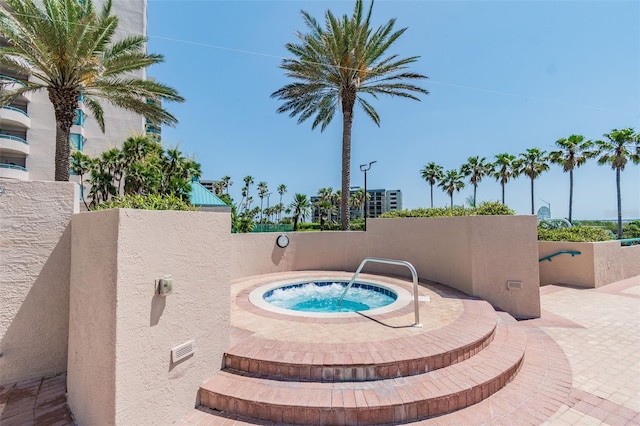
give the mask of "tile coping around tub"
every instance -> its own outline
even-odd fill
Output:
[[[278,307],[264,300],[264,294],[272,290],[282,287],[309,282],[322,281],[335,281],[344,282],[345,278],[339,278],[328,275],[324,277],[320,276],[315,276],[306,280],[301,278],[293,279],[285,279],[263,285],[250,292],[249,297],[249,301],[254,305],[261,309],[271,312],[290,316],[320,318],[356,318],[360,316],[357,312],[336,312],[330,313],[297,311]],[[403,308],[413,302],[413,295],[405,289],[396,285],[376,279],[367,278],[357,280],[357,283],[369,284],[388,289],[394,292],[397,296],[396,300],[388,305],[378,308],[363,311],[369,316],[384,314]]]

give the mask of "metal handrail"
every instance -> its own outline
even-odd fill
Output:
[[[18,84],[23,86],[27,86],[26,85],[23,81],[16,78],[1,74],[0,75],[0,81],[6,81]]]
[[[406,266],[411,271],[413,283],[414,301],[414,310],[415,322],[413,326],[418,327],[423,327],[419,320],[419,311],[418,288],[418,279],[416,270],[410,262],[390,259],[368,257],[363,260],[339,299],[339,305],[341,306],[344,297],[355,281],[366,263],[370,262]]]
[[[617,240],[622,244],[620,245],[630,244],[630,245],[637,242],[640,242],[640,238],[625,238],[627,239],[623,239]]]
[[[0,133],[0,138],[12,140],[20,142],[24,144],[28,145],[28,143],[25,139],[15,136],[2,133]]]
[[[0,168],[15,169],[23,171],[27,171],[28,170],[24,167],[12,164],[10,164],[0,163]]]
[[[4,109],[19,112],[24,115],[28,117],[28,113],[25,111],[19,108],[11,106],[3,106],[2,109]]]
[[[561,254],[569,254],[573,257],[576,255],[580,255],[581,253],[580,251],[572,250],[561,250],[559,251],[543,257],[539,259],[539,262],[546,260],[552,261],[550,259]]]

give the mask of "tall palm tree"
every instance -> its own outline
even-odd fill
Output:
[[[615,129],[603,136],[607,139],[603,141],[596,141],[598,152],[598,165],[610,164],[612,168],[616,173],[617,207],[617,214],[618,228],[617,232],[618,238],[622,238],[622,218],[621,199],[620,176],[628,161],[637,164],[640,162],[640,133],[635,132],[633,128]]]
[[[406,82],[427,77],[423,75],[407,71],[407,66],[417,60],[417,56],[402,58],[387,53],[390,47],[407,29],[394,30],[395,18],[374,30],[371,21],[373,2],[365,15],[362,0],[357,0],[351,16],[336,17],[329,9],[325,13],[325,29],[307,12],[301,12],[304,22],[310,30],[308,34],[298,33],[299,43],[287,43],[285,47],[296,59],[283,59],[280,67],[295,81],[274,92],[271,96],[285,102],[276,110],[280,113],[288,112],[291,117],[298,116],[298,124],[314,116],[312,130],[320,124],[322,132],[329,125],[337,111],[341,111],[343,124],[342,141],[342,193],[340,210],[347,213],[349,206],[351,140],[354,106],[359,104],[364,112],[379,126],[380,118],[373,107],[361,94],[368,94],[376,98],[382,94],[419,100],[414,93],[427,94],[427,90]],[[342,230],[349,230],[349,215],[344,213],[341,217]]]
[[[585,140],[584,136],[574,134],[566,138],[562,138],[556,141],[556,146],[561,149],[550,152],[549,156],[550,162],[563,166],[563,172],[568,172],[570,180],[569,205],[569,210],[568,221],[572,221],[573,184],[574,182],[573,173],[575,169],[583,165],[589,158],[593,158],[596,154],[593,150],[594,145],[593,141]]]
[[[421,177],[429,183],[430,187],[430,194],[431,208],[435,207],[434,206],[433,199],[433,186],[441,180],[443,176],[443,168],[439,165],[434,162],[431,162],[425,165],[421,171]]]
[[[244,208],[244,212],[246,213],[248,209],[250,204],[249,201],[250,187],[254,182],[254,178],[250,175],[248,175],[243,178],[244,186],[242,189],[242,195],[243,199],[246,199]]]
[[[297,193],[295,193],[293,202],[292,202],[289,207],[291,209],[293,216],[293,230],[297,231],[299,221],[301,220],[304,221],[308,216],[311,208],[311,204],[306,195]]]
[[[280,214],[283,208],[282,199],[283,195],[287,192],[287,188],[285,184],[281,184],[277,187],[277,191],[280,196],[278,206],[282,206],[282,208],[277,208],[278,214],[278,222],[281,219]]]
[[[473,205],[476,206],[477,204],[477,186],[484,176],[489,174],[491,171],[491,166],[486,161],[486,157],[473,156],[475,157],[469,157],[466,163],[462,166],[461,173],[466,176],[470,176],[469,181],[473,186]]]
[[[263,216],[264,212],[263,207],[263,201],[268,192],[268,186],[266,182],[262,181],[257,184],[258,193],[260,200],[260,221],[262,224],[263,220]]]
[[[548,157],[546,156],[546,152],[537,148],[529,148],[523,153],[521,153],[519,158],[515,162],[515,167],[519,174],[523,174],[530,178],[531,184],[531,214],[535,214],[534,193],[534,181],[540,174],[549,169]]]
[[[517,167],[515,167],[516,156],[506,153],[501,153],[496,155],[495,156],[495,162],[491,166],[491,170],[490,174],[498,181],[501,183],[502,193],[502,204],[505,204],[505,184],[512,178],[517,177]]]
[[[453,208],[453,194],[455,191],[459,191],[465,186],[464,181],[464,175],[456,169],[452,169],[454,170],[449,170],[443,174],[443,176],[438,185],[440,187],[450,196],[451,203],[450,204],[452,210]]]
[[[84,102],[103,131],[105,127],[101,100],[105,100],[114,105],[142,115],[155,123],[173,125],[177,124],[177,119],[157,103],[147,103],[148,98],[182,102],[183,98],[174,89],[156,82],[133,77],[132,73],[163,61],[162,55],[145,53],[146,37],[138,35],[125,37],[116,42],[114,38],[119,19],[111,13],[111,0],[106,0],[100,12],[96,11],[92,1],[50,0],[6,0],[7,8],[0,6],[0,38],[10,40],[9,46],[0,47],[0,64],[21,74],[34,76],[16,91],[3,93],[0,97],[0,105],[6,105],[22,94],[43,90],[47,91],[54,110],[56,123],[55,149],[55,181],[69,181],[70,150],[69,137],[80,95],[84,96]]]

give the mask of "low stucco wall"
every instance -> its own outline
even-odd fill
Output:
[[[368,220],[368,232],[339,232],[289,233],[290,245],[283,250],[274,243],[278,234],[232,234],[232,278],[289,270],[338,270],[355,271],[364,257],[379,257],[406,260],[413,264],[421,278],[442,283],[480,297],[519,318],[539,317],[540,313],[539,295],[538,252],[535,216],[478,216],[472,217],[381,219]],[[406,267],[373,265],[366,267],[365,271],[390,273],[409,276]],[[523,289],[507,290],[507,280],[523,281]]]
[[[0,384],[18,381],[66,371],[68,324],[70,252],[71,231],[69,225],[72,215],[78,211],[78,200],[77,187],[74,183],[52,182],[28,182],[0,180],[0,286],[2,293],[0,300]]]
[[[580,251],[580,255],[571,256],[566,254],[553,257],[551,261],[547,260],[540,262],[540,284],[543,285],[560,283],[589,288],[595,288],[624,279],[640,275],[640,246],[622,246],[616,241],[594,242],[560,242],[540,241],[538,245],[540,258],[562,250]]]
[[[229,347],[230,327],[230,215],[225,213],[146,211],[124,209],[84,213],[74,216],[72,224],[72,255],[68,373],[68,399],[70,407],[80,424],[170,424],[195,406],[199,385],[220,370],[224,351]],[[195,339],[195,355],[176,363],[171,362],[171,348]],[[174,293],[165,297],[155,295],[155,280],[171,273],[175,280]]]

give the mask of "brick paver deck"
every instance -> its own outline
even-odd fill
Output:
[[[597,289],[581,289],[560,285],[541,287],[542,318],[517,323],[526,331],[528,341],[526,354],[518,375],[500,391],[476,404],[456,412],[412,423],[423,425],[481,424],[620,425],[640,424],[640,277],[635,277]],[[65,374],[51,377],[0,386],[0,425],[70,425],[74,423],[65,401]],[[179,425],[236,425],[275,424],[222,413],[199,406],[178,421]],[[463,314],[453,300],[446,309],[456,318]],[[444,314],[433,329],[451,324]],[[248,338],[252,333],[236,332],[236,339]],[[407,317],[395,320],[411,319],[411,312],[406,312]],[[167,424],[173,423],[174,419],[167,419]]]

